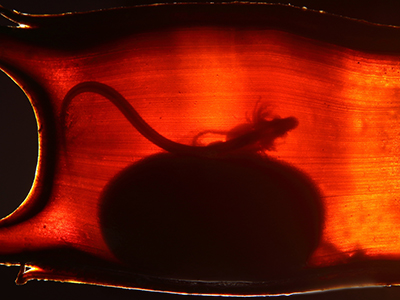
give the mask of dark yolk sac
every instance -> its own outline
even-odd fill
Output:
[[[198,280],[231,281],[261,281],[286,278],[298,273],[305,268],[308,260],[318,245],[322,229],[323,215],[318,193],[309,179],[294,169],[277,162],[253,157],[231,157],[223,159],[207,159],[190,156],[175,156],[167,154],[160,154],[146,159],[126,169],[108,185],[102,199],[100,219],[103,234],[109,246],[120,261],[139,273],[154,276]]]
[[[17,27],[0,27],[0,67],[27,93],[38,122],[39,154],[35,181],[30,193],[18,209],[0,221],[0,263],[22,266],[16,282],[23,283],[31,279],[48,279],[179,293],[227,295],[273,295],[371,285],[399,284],[400,227],[398,210],[399,130],[398,121],[400,77],[400,29],[395,27],[373,24],[285,5],[231,3],[155,5],[92,12],[55,15],[28,15],[0,8],[1,14],[15,22]]]

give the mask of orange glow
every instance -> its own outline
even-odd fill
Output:
[[[360,27],[369,35],[381,30],[394,41],[400,36],[399,29],[363,23],[283,6],[234,4],[231,8],[234,15],[226,15],[211,5],[201,7],[214,16],[222,15],[227,23],[223,27],[216,21],[188,21],[181,11],[175,12],[184,21],[164,28],[162,24],[145,30],[140,26],[116,36],[108,32],[104,43],[95,41],[74,45],[62,41],[55,45],[32,41],[31,36],[52,33],[42,16],[40,27],[20,28],[18,36],[4,27],[0,32],[1,50],[0,67],[14,79],[28,95],[34,107],[40,130],[40,156],[34,188],[18,210],[0,221],[0,261],[6,263],[21,261],[34,268],[20,274],[19,282],[40,278],[182,293],[256,295],[291,293],[361,284],[372,285],[400,283],[396,270],[400,255],[399,182],[400,131],[398,123],[400,76],[399,49],[375,49],[363,40],[353,43],[352,29]],[[277,9],[289,25],[261,19],[246,26],[230,20],[260,9],[271,16]],[[348,39],[339,40],[334,34],[298,26],[307,22],[312,28],[322,17],[348,31]],[[174,9],[182,9],[202,20],[190,5],[137,7],[155,14],[158,8],[167,15],[175,16]],[[71,265],[87,264],[87,272],[79,277],[57,260],[66,253],[71,256]],[[376,266],[374,279],[362,277],[362,269]],[[235,203],[214,203],[236,195],[244,196]],[[231,261],[239,261],[241,256],[245,262],[230,270]],[[181,260],[186,246],[193,256]],[[142,275],[155,281],[138,283]],[[183,185],[174,188],[176,177]],[[196,179],[205,187],[197,190]],[[21,21],[36,21],[15,15]],[[205,283],[193,288],[192,281]],[[87,15],[89,24],[96,13]],[[259,199],[260,193],[267,195],[265,201]],[[222,282],[237,282],[223,287]],[[205,258],[205,264],[193,257]],[[53,17],[59,21],[68,16]],[[173,280],[182,280],[181,286]]]
[[[399,129],[394,125],[399,104],[396,94],[400,84],[399,63],[391,56],[376,56],[369,54],[346,51],[343,62],[343,66],[347,71],[345,75],[345,82],[340,97],[350,106],[347,113],[350,123],[347,129],[342,129],[348,137],[352,137],[353,141],[348,140],[346,144],[348,161],[347,177],[349,184],[342,188],[347,190],[346,195],[333,197],[327,201],[328,211],[333,211],[335,216],[327,219],[326,239],[336,241],[336,245],[340,251],[349,253],[361,250],[367,255],[378,257],[387,255],[398,256],[400,248],[398,235],[399,225],[396,220],[398,214],[397,210],[399,162],[398,150]]]

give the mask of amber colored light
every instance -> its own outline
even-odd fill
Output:
[[[228,4],[222,5],[162,5],[84,14],[36,17],[1,11],[26,27],[0,29],[0,67],[26,92],[35,110],[39,128],[40,150],[36,178],[31,193],[14,213],[0,221],[0,262],[25,264],[33,269],[19,273],[19,282],[40,278],[185,293],[252,295],[281,294],[350,286],[396,284],[400,282],[398,270],[400,251],[400,188],[398,180],[400,161],[399,97],[400,85],[400,28],[369,24],[287,6]],[[109,19],[109,27],[95,21]],[[148,24],[149,16],[158,23]]]

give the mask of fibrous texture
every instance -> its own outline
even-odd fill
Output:
[[[16,81],[29,97],[37,117],[40,149],[35,183],[28,197],[14,213],[0,221],[0,262],[30,266],[19,274],[18,282],[39,278],[184,293],[250,295],[265,295],[301,292],[349,286],[399,284],[400,226],[399,145],[400,29],[393,26],[376,25],[289,6],[237,3],[233,4],[186,4],[146,6],[85,13],[40,16],[26,15],[1,9],[2,13],[21,26],[0,28],[0,68]]]

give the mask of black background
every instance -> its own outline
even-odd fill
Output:
[[[20,89],[7,76],[0,72],[0,218],[12,212],[21,202],[29,191],[33,179],[37,155],[37,140],[35,119],[27,99]],[[18,267],[10,267],[0,266],[0,285],[1,297],[20,299],[33,296],[42,299],[69,299],[89,297],[93,299],[142,299],[173,300],[216,299],[213,297],[187,296],[145,292],[77,284],[36,281],[31,281],[22,286],[16,286],[14,281],[18,271]],[[328,12],[385,24],[400,25],[400,1],[396,0],[390,1],[377,0],[356,1],[334,0],[319,1],[305,0],[278,1],[282,3],[290,3],[299,6],[305,6],[311,9],[324,10]],[[148,3],[155,2],[147,0],[127,0],[123,1],[111,0],[71,0],[65,1],[43,0],[0,0],[0,4],[7,8],[29,13],[58,13],[74,11],[85,11],[97,9]],[[392,287],[386,288],[360,288],[299,295],[293,295],[289,299],[400,299],[400,288]],[[0,18],[0,25],[9,25],[9,21]]]

